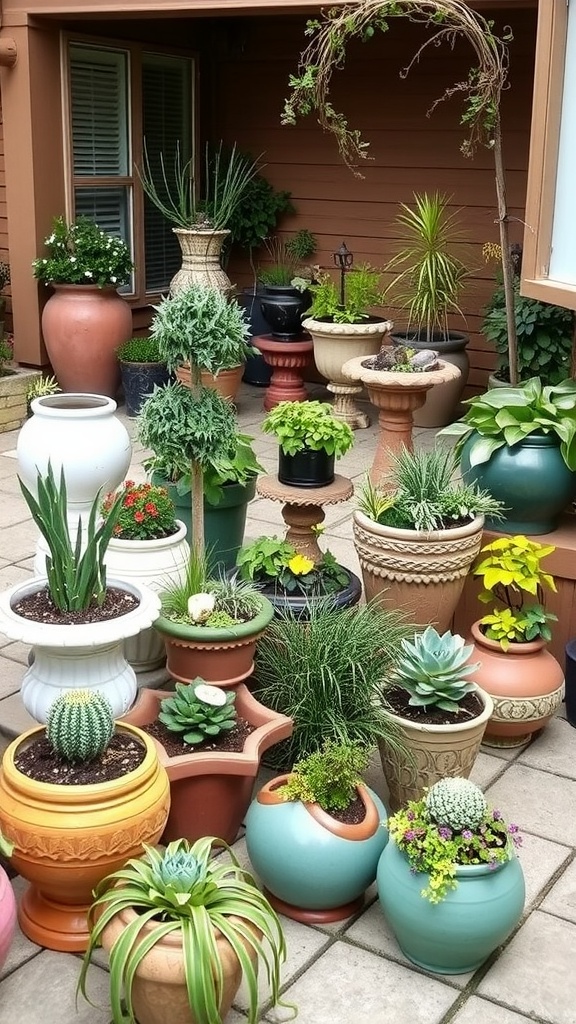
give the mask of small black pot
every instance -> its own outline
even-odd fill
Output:
[[[262,591],[274,606],[275,616],[280,618],[288,614],[304,622],[309,621],[310,617],[310,609],[319,603],[330,603],[333,608],[340,610],[354,606],[359,602],[362,591],[362,584],[358,576],[347,569],[349,580],[348,584],[340,590],[330,594],[321,596],[308,596],[298,593],[290,594],[282,592],[273,585],[263,587]]]
[[[334,482],[335,454],[329,455],[323,450],[316,451],[306,448],[293,455],[286,455],[280,446],[279,451],[279,459],[278,478],[281,483],[291,486],[303,488],[314,488],[327,486]]]
[[[566,716],[569,723],[576,728],[576,639],[572,639],[566,646],[565,651],[565,694]]]
[[[261,312],[260,303],[264,292],[263,285],[256,288],[245,288],[240,296],[238,296],[238,301],[248,314],[250,326],[250,334],[251,338],[267,334],[269,327]],[[262,355],[255,349],[254,354],[247,357],[243,376],[243,381],[254,386],[265,387],[269,385],[272,374],[272,367],[267,364]]]
[[[301,291],[291,286],[266,286],[260,301],[262,315],[271,329],[274,338],[281,340],[294,340],[302,335],[302,317],[311,305],[312,297],[308,290]]]
[[[120,361],[120,365],[122,384],[125,396],[126,412],[129,418],[134,418],[138,415],[145,400],[150,396],[156,385],[161,386],[167,384],[170,379],[170,374],[165,363],[137,363]]]

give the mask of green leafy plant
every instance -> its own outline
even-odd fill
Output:
[[[337,743],[327,739],[322,747],[294,765],[288,782],[276,791],[286,801],[301,801],[307,803],[317,803],[327,812],[346,809],[355,797],[357,787],[362,781],[362,774],[369,765],[371,749],[362,746],[358,743]]]
[[[336,592],[349,583],[349,574],[337,562],[334,556],[328,551],[324,553],[321,560],[315,563],[310,559],[298,553],[291,543],[275,537],[262,537],[241,548],[238,554],[236,563],[241,577],[262,585],[272,584],[286,593],[300,593],[304,595],[325,595]]]
[[[304,629],[299,618],[288,615],[273,620],[259,642],[256,657],[256,693],[263,704],[294,718],[293,736],[274,747],[267,757],[277,769],[289,769],[296,762],[318,750],[328,738],[337,743],[356,742],[370,748],[378,738],[384,738],[397,748],[402,746],[388,713],[384,687],[398,656],[400,640],[414,635],[414,627],[407,624],[398,611],[386,611],[374,604],[336,611],[328,599],[309,609],[310,618]]]
[[[304,263],[313,255],[316,250],[317,243],[314,235],[305,229],[301,229],[297,234],[287,239],[282,239],[276,235],[263,240],[271,261],[270,265],[258,269],[258,281],[267,286],[291,286],[301,291],[308,288],[312,280],[314,271]]]
[[[556,435],[560,442],[560,450],[565,463],[571,471],[576,470],[576,381],[568,379],[554,386],[544,386],[539,378],[532,378],[518,387],[493,388],[484,394],[466,400],[467,411],[461,420],[444,428],[440,433],[459,437],[456,447],[458,455],[469,436],[475,432],[468,454],[471,466],[487,462],[495,451],[505,446],[511,447],[526,438],[529,434],[540,433]]]
[[[286,956],[286,946],[279,919],[249,873],[242,868],[232,850],[220,838],[204,837],[191,844],[183,839],[170,843],[164,850],[145,847],[141,857],[129,860],[123,868],[107,877],[97,888],[95,901],[89,912],[90,940],[84,959],[78,987],[86,998],[86,978],[93,953],[110,921],[123,910],[136,911],[136,916],[110,950],[110,998],[114,1024],[135,1024],[132,991],[136,973],[148,950],[165,936],[175,935],[181,938],[184,971],[191,1014],[196,1021],[216,1024],[222,1019],[219,1011],[223,988],[223,973],[216,943],[216,932],[220,932],[230,945],[239,963],[248,991],[248,1024],[255,1024],[259,1018],[256,960],[263,960],[273,1003],[288,1006],[279,997],[280,967]],[[212,857],[213,848],[225,848],[229,860]]]
[[[188,685],[176,681],[175,694],[161,701],[158,717],[171,733],[182,734],[183,741],[193,746],[231,730],[235,727],[237,716],[235,705],[235,691],[226,691],[219,687],[208,685],[202,679],[198,678]]]
[[[412,871],[429,876],[420,895],[434,905],[442,902],[451,890],[457,887],[456,871],[458,866],[483,863],[496,866],[509,860],[513,855],[513,847],[521,845],[521,837],[515,824],[507,825],[499,809],[489,810],[483,793],[476,785],[466,779],[456,777],[440,779],[421,800],[410,802],[387,821],[390,833],[397,845],[406,855]]]
[[[291,257],[299,261],[304,261],[309,259],[315,254],[317,247],[317,240],[313,233],[307,229],[301,228],[292,236],[285,240],[285,246],[286,250]]]
[[[245,434],[237,434],[229,441],[234,447],[233,454],[217,455],[206,463],[203,470],[204,499],[212,506],[221,503],[225,484],[232,483],[246,484],[259,473],[265,471],[256,457],[253,447],[253,438]],[[165,453],[163,448],[154,451],[154,455],[144,461],[144,467],[149,472],[156,472],[175,485],[179,494],[187,494],[191,488],[191,474],[190,465],[184,457],[178,455],[171,447],[170,457]]]
[[[146,483],[138,484],[131,480],[126,480],[118,492],[111,492],[106,495],[100,506],[100,512],[105,521],[108,517],[111,509],[115,507],[118,497],[122,498],[120,513],[112,534],[119,539],[139,540],[158,539],[174,534],[178,528],[175,515],[175,507],[165,488]]]
[[[275,406],[269,413],[262,424],[262,431],[276,435],[284,454],[293,455],[305,449],[316,451],[323,450],[329,455],[342,456],[353,445],[354,437],[351,427],[333,416],[331,404],[317,401],[297,402],[284,401]]]
[[[150,328],[150,338],[157,342],[161,358],[172,371],[185,362],[198,371],[204,370],[214,374],[243,362],[250,352],[248,344],[249,326],[244,309],[234,300],[229,300],[218,289],[199,284],[194,284],[161,301],[155,308],[155,313]]]
[[[84,689],[73,689],[60,694],[50,706],[46,726],[46,736],[54,752],[64,760],[71,763],[86,763],[102,755],[107,748],[114,733],[114,720],[112,708],[108,700],[99,691]]]
[[[311,318],[332,321],[336,323],[360,323],[369,317],[369,309],[374,306],[382,306],[384,302],[384,295],[380,286],[381,272],[373,268],[368,264],[363,264],[346,273],[345,280],[344,304],[341,303],[341,296],[337,285],[327,272],[317,272],[315,282],[309,286],[313,296],[312,304],[307,314]]]
[[[501,605],[480,620],[480,626],[487,637],[498,642],[505,652],[512,643],[529,642],[540,638],[547,642],[551,639],[550,621],[556,621],[557,617],[543,608],[543,592],[546,588],[556,592],[554,578],[543,570],[540,562],[555,550],[554,546],[541,544],[521,535],[499,538],[483,547],[472,570],[472,574],[480,578],[483,586],[478,599],[485,604],[497,600]],[[533,605],[525,605],[525,594],[532,595],[536,599]]]
[[[441,635],[430,625],[422,632],[416,634],[413,640],[401,640],[401,653],[393,671],[393,680],[410,694],[409,705],[421,708],[436,707],[452,713],[458,713],[460,703],[467,694],[474,691],[475,687],[467,678],[479,669],[480,663],[469,663],[474,645],[466,645],[462,637],[447,631]]]
[[[49,461],[46,475],[37,474],[37,499],[19,478],[20,488],[34,520],[48,546],[51,555],[46,555],[46,569],[48,592],[55,607],[63,611],[87,610],[92,604],[101,605],[105,599],[106,589],[106,572],[104,561],[106,551],[120,513],[122,501],[121,495],[109,510],[107,520],[96,528],[96,519],[100,502],[100,493],[96,495],[91,507],[85,531],[79,519],[75,544],[72,545],[67,518],[67,493],[64,473],[61,469],[59,486],[56,485],[53,469]]]
[[[12,361],[13,357],[13,344],[10,336],[0,337],[0,377],[8,375],[11,371],[5,369],[5,363]]]
[[[59,393],[61,390],[54,376],[43,376],[33,380],[28,386],[26,393],[26,398],[28,405],[36,398]]]
[[[34,277],[46,283],[96,285],[100,288],[110,286],[117,288],[129,282],[133,265],[128,247],[123,240],[100,230],[95,222],[86,217],[79,217],[75,223],[68,224],[63,216],[54,219],[52,233],[44,240],[47,256],[36,259],[33,263]]]
[[[134,337],[127,340],[120,345],[116,351],[117,357],[120,362],[135,363],[161,363],[163,360],[160,354],[158,342],[156,338],[150,337]]]
[[[290,199],[290,192],[283,190],[277,191],[262,174],[254,174],[248,183],[239,202],[227,220],[226,227],[231,233],[231,244],[250,251],[260,246],[276,227],[281,215],[295,212]]]
[[[10,267],[8,263],[4,262],[0,262],[0,291],[3,291],[11,281]]]
[[[412,452],[405,448],[397,453],[390,453],[390,474],[387,481],[390,490],[383,490],[366,479],[358,499],[358,506],[361,512],[377,523],[394,527],[429,532],[483,515],[490,515],[491,519],[501,518],[503,505],[474,484],[465,484],[457,477],[458,457],[452,449],[437,447],[428,451],[419,449]]]

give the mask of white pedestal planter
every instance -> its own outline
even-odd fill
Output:
[[[123,645],[124,640],[151,626],[159,615],[160,601],[157,595],[147,587],[110,578],[107,583],[133,594],[141,601],[134,610],[125,615],[102,622],[73,625],[55,625],[27,619],[13,611],[13,606],[23,597],[36,591],[45,585],[46,579],[35,578],[25,583],[20,583],[0,594],[0,632],[9,638],[34,646],[34,660],[24,675],[21,688],[21,695],[26,711],[41,724],[45,724],[50,706],[63,690],[78,688],[97,689],[110,701],[115,719],[124,714],[134,702],[137,691],[136,674],[125,658]]]

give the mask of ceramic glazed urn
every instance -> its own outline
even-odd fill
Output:
[[[0,866],[0,972],[5,963],[14,934],[16,923],[16,902],[13,889],[5,871]]]
[[[406,613],[408,620],[418,625],[433,624],[441,634],[448,629],[461,596],[468,573],[481,547],[484,517],[479,516],[464,526],[429,532],[401,529],[378,524],[357,509],[353,516],[353,531],[354,543],[361,567],[367,601],[376,600],[385,608],[399,609]]]
[[[522,916],[525,898],[525,886],[522,868],[512,848],[509,861],[494,865],[484,864],[457,866],[456,871],[457,888],[449,891],[440,903],[434,905],[420,895],[428,883],[428,875],[413,872],[406,856],[391,838],[380,859],[377,876],[380,905],[402,951],[412,962],[429,971],[444,974],[463,974],[476,970],[486,959],[511,933]]]
[[[109,578],[106,583],[138,598],[139,604],[126,614],[109,620],[80,624],[53,624],[36,621],[16,613],[13,606],[21,599],[46,586],[46,578],[37,577],[25,583],[19,583],[0,594],[0,634],[34,647],[34,657],[25,674],[21,686],[21,695],[25,708],[36,721],[45,724],[50,706],[63,690],[77,688],[80,680],[83,688],[99,690],[110,702],[115,718],[129,710],[135,699],[137,690],[136,677],[124,654],[123,640],[151,626],[160,612],[160,599],[156,593],[144,586]]]
[[[169,782],[165,769],[161,766],[153,741],[138,729],[122,724],[121,729],[137,737],[145,748],[145,758],[136,769],[117,779],[89,785],[67,785],[38,782],[20,772],[15,763],[16,753],[43,733],[42,729],[30,730],[12,742],[4,753],[0,775],[0,829],[14,845],[11,862],[17,872],[31,883],[25,894],[19,910],[19,922],[23,931],[32,941],[51,949],[70,952],[84,951],[88,941],[86,914],[92,899],[92,890],[107,875],[121,868],[126,861],[142,852],[144,843],[154,845],[162,834],[169,810]]]
[[[474,647],[470,661],[480,661],[480,667],[474,675],[475,681],[492,696],[494,711],[488,723],[483,741],[487,745],[498,747],[514,747],[526,743],[532,735],[546,726],[563,700],[564,692],[564,673],[559,663],[546,648],[543,640],[511,644],[505,653],[499,643],[484,636],[477,621],[471,628],[471,637]]]
[[[235,706],[239,717],[247,721],[253,728],[241,752],[205,751],[189,748],[190,752],[171,757],[160,742],[155,740],[160,760],[167,771],[171,787],[171,808],[162,841],[166,843],[179,838],[187,838],[191,843],[204,836],[216,836],[231,844],[236,838],[251,800],[254,781],[258,772],[262,755],[272,746],[291,735],[293,728],[292,719],[269,709],[257,701],[243,683],[236,690]],[[136,704],[123,720],[143,728],[156,720],[162,700],[170,696],[169,692],[161,690],[143,690]]]
[[[265,886],[268,898],[277,911],[296,920],[309,924],[336,921],[348,917],[362,906],[365,891],[375,878],[379,858],[388,840],[386,808],[376,794],[363,784],[356,789],[366,811],[364,820],[357,824],[342,823],[317,805],[283,800],[277,790],[289,780],[289,774],[275,778],[262,787],[250,806],[245,822],[247,851],[254,870]]]

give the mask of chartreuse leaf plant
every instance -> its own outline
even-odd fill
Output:
[[[307,803],[317,803],[327,812],[345,810],[356,796],[357,786],[363,781],[362,774],[367,768],[370,760],[371,749],[358,742],[346,742],[338,743],[332,740],[326,740],[320,749],[297,762],[293,767],[288,781],[276,791],[284,801],[301,801]]]
[[[191,1017],[200,1024],[221,1024],[220,1005],[225,981],[216,938],[218,932],[227,940],[238,960],[248,991],[248,1024],[257,1024],[259,1013],[256,959],[264,962],[273,1004],[290,1008],[295,1016],[295,1007],[281,1001],[279,994],[280,968],[286,956],[286,945],[279,918],[248,872],[243,869],[232,851],[222,839],[205,837],[192,843],[180,838],[161,850],[144,846],[144,853],[104,879],[95,890],[95,900],[89,912],[90,940],[83,962],[78,988],[86,998],[86,978],[92,955],[110,921],[123,911],[136,911],[136,915],[123,931],[110,949],[110,998],[114,1024],[136,1024],[132,994],[136,973],[148,951],[166,936],[177,934],[182,942],[182,956]],[[219,847],[227,851],[227,859],[213,856],[213,850]]]
[[[498,602],[491,612],[480,620],[480,626],[487,638],[497,641],[505,652],[512,643],[524,643],[540,639],[548,642],[551,638],[550,621],[557,621],[557,616],[545,610],[543,604],[543,588],[556,591],[555,579],[543,570],[540,562],[555,550],[554,546],[541,544],[521,535],[510,537],[502,537],[483,547],[472,573],[481,578],[483,586],[478,598],[482,603]],[[534,604],[525,604],[525,594],[531,595],[536,599]]]
[[[316,451],[324,450],[328,455],[334,455],[338,458],[346,453],[353,444],[354,436],[349,425],[335,418],[330,404],[318,401],[296,402],[285,401],[278,404],[269,412],[262,425],[263,431],[275,435],[285,455],[293,455],[305,449]]]

